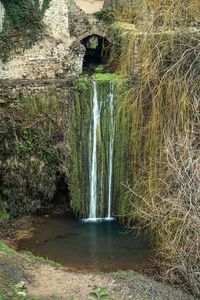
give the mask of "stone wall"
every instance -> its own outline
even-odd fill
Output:
[[[5,11],[3,4],[0,2],[0,33],[2,31],[4,19]]]
[[[72,42],[69,36],[68,23],[68,0],[52,0],[50,7],[46,12],[44,17],[45,33],[45,38],[41,41],[36,44],[30,49],[22,50],[17,53],[6,63],[0,62],[0,79],[21,79],[28,78],[26,79],[45,78],[54,78],[61,75],[64,71],[63,65],[66,59],[69,54],[69,49]],[[76,69],[75,72],[79,72]]]
[[[6,103],[6,99],[18,97],[20,95],[32,95],[39,92],[45,92],[50,90],[57,91],[61,91],[66,90],[70,93],[70,90],[74,90],[75,88],[74,82],[70,80],[68,81],[67,81],[63,79],[47,79],[45,80],[0,80],[0,107]]]
[[[73,37],[77,38],[79,41],[87,36],[94,34],[96,34],[104,36],[107,34],[105,29],[103,23],[96,19],[94,15],[90,14],[88,14],[77,5],[78,0],[76,2],[73,0],[69,0],[69,28],[70,36]]]
[[[102,24],[98,23],[94,16],[87,14],[77,6],[73,0],[51,0],[51,4],[45,13],[44,20],[45,30],[44,39],[35,44],[31,49],[19,49],[7,63],[3,63],[0,59],[0,79],[31,79],[62,78],[76,76],[82,73],[82,67],[85,50],[79,41],[84,37],[91,34],[96,34],[105,35],[105,33],[102,29]]]
[[[68,20],[68,0],[51,0],[51,4],[49,8],[50,9],[47,9],[45,13],[44,22],[46,26],[46,33],[50,36],[57,40],[66,41],[69,39]]]

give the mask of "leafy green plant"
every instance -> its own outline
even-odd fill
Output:
[[[88,90],[90,86],[89,83],[89,81],[88,76],[84,76],[86,77],[83,77],[77,81],[77,83],[76,87],[79,93],[82,93]]]
[[[44,0],[42,6],[40,5],[40,1],[36,0],[19,0],[13,1],[1,0],[5,8],[5,18],[3,26],[3,30],[0,34],[0,58],[4,61],[8,60],[11,54],[16,50],[32,47],[31,46],[42,37],[44,27],[42,21],[44,14],[45,10],[49,7],[51,0]]]
[[[107,288],[100,287],[98,288],[97,288],[93,291],[90,293],[89,292],[89,297],[93,298],[91,299],[104,300],[113,300],[112,296],[109,294],[111,293],[109,293]]]
[[[8,220],[9,218],[9,214],[6,212],[2,210],[0,210],[0,220]]]

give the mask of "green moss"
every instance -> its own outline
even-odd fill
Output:
[[[1,166],[0,173],[0,196],[1,200],[6,202],[11,210],[11,215],[19,215],[31,212],[34,207],[34,203],[39,201],[42,207],[53,200],[56,190],[57,183],[61,177],[66,182],[68,167],[67,163],[68,149],[66,140],[69,128],[67,100],[68,96],[66,92],[61,93],[50,91],[46,93],[39,93],[34,95],[21,98],[18,109],[9,107],[11,117],[5,121],[3,116],[0,120],[0,162]]]
[[[122,78],[122,77],[116,74],[108,73],[96,73],[98,74],[94,74],[93,77],[94,80],[100,83],[102,83],[107,82],[105,83],[111,82],[115,82],[123,79]]]
[[[112,23],[119,19],[125,20],[127,22],[131,23],[134,21],[135,13],[135,1],[133,0],[118,0],[116,1],[107,1],[104,5],[101,11],[95,13],[96,18],[103,21],[108,24]]]
[[[88,90],[89,88],[89,80],[88,76],[85,76],[83,77],[77,81],[76,87],[78,92],[81,93],[82,93]]]
[[[95,73],[103,73],[107,70],[105,69],[108,68],[108,65],[99,65],[99,66],[95,68]]]
[[[17,252],[15,250],[9,247],[4,243],[2,242],[0,242],[0,252],[2,252],[9,256],[13,255]]]
[[[51,260],[47,259],[46,259],[43,257],[33,255],[32,252],[25,252],[26,256],[28,256],[30,259],[43,263],[43,264],[47,264],[51,266],[56,269],[59,269],[60,266],[61,265]]]
[[[8,220],[9,218],[9,214],[4,211],[0,210],[0,220]]]
[[[1,115],[5,114],[5,108],[0,107],[0,115],[3,114]]]

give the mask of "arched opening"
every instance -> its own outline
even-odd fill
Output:
[[[92,69],[99,65],[108,63],[110,55],[111,43],[107,38],[99,35],[93,34],[95,35],[92,35],[88,36],[81,40],[81,44],[85,46],[86,51],[83,60],[83,69]]]

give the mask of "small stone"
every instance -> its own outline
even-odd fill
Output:
[[[17,292],[17,295],[22,297],[26,297],[27,296],[25,292]]]
[[[35,200],[31,202],[31,205],[33,210],[38,209],[42,208],[41,207],[41,201],[39,200]]]
[[[5,104],[5,100],[1,98],[0,99],[0,104]]]
[[[26,287],[26,283],[23,281],[20,282],[14,286],[18,289],[25,289]]]

